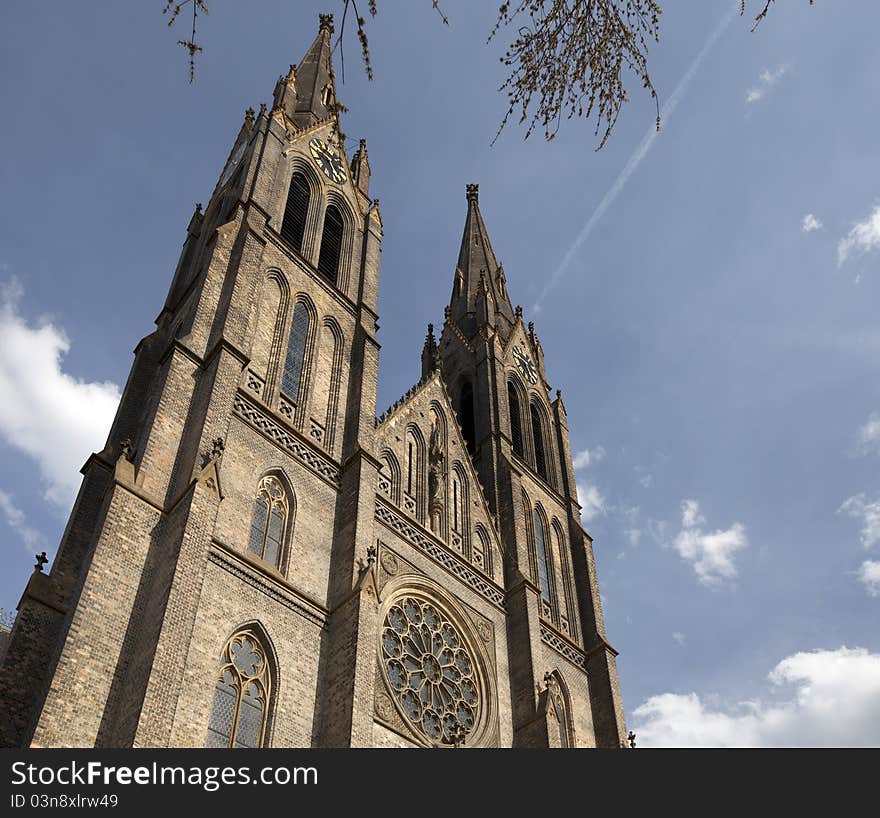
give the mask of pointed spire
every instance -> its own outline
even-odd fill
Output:
[[[333,14],[321,14],[318,34],[299,66],[293,72],[295,81],[296,103],[292,118],[299,127],[306,127],[328,117],[335,109],[336,102],[331,54],[331,38],[334,31]]]
[[[368,195],[370,177],[371,171],[366,146],[366,139],[360,139],[359,143],[359,147],[352,159],[351,166],[352,176],[356,186],[364,195]]]
[[[434,329],[433,324],[428,324],[427,333],[422,353],[422,379],[426,377],[439,366],[439,359],[438,348],[434,334]]]
[[[285,114],[292,119],[296,111],[297,101],[297,91],[296,67],[291,64],[287,76],[280,76],[276,84],[273,96],[274,98],[273,111],[283,110]]]
[[[466,191],[468,210],[454,280],[453,292],[450,302],[451,317],[458,325],[467,338],[473,336],[480,325],[493,322],[494,313],[498,313],[511,326],[514,321],[514,314],[507,294],[503,270],[496,258],[479,207],[479,185],[467,184]],[[481,317],[477,302],[483,300],[493,306],[493,319],[489,318],[484,309]]]

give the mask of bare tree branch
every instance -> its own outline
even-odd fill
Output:
[[[486,42],[492,42],[504,29],[521,21],[517,34],[500,60],[511,71],[499,90],[507,93],[508,108],[491,143],[496,141],[514,113],[519,110],[519,124],[525,125],[525,139],[540,125],[547,140],[554,139],[564,119],[596,117],[594,135],[600,136],[597,151],[606,144],[629,97],[623,76],[633,73],[653,100],[660,129],[660,109],[658,95],[648,71],[649,45],[659,42],[661,6],[654,0],[510,0],[500,5],[497,21]],[[344,83],[344,32],[350,9],[354,18],[365,72],[370,81],[374,76],[365,18],[360,15],[355,0],[338,0],[343,6],[340,30],[333,47],[338,50]],[[189,39],[178,41],[189,53],[190,83],[195,79],[195,56],[204,49],[196,42],[197,17],[209,13],[205,0],[168,0],[163,10],[171,27],[186,5],[192,8],[192,32]],[[765,19],[774,0],[756,0],[761,7],[754,19],[752,31]],[[378,0],[366,0],[371,19],[378,15]],[[446,26],[450,23],[437,0],[431,0],[433,6]],[[745,16],[748,0],[740,0],[740,15]]]

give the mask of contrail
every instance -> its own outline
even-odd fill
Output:
[[[568,250],[561,262],[549,278],[534,305],[534,311],[539,311],[543,300],[562,276],[566,269],[590,234],[597,223],[616,199],[651,148],[658,133],[653,125],[647,132],[631,156],[611,187],[606,193]],[[703,61],[732,20],[740,11],[738,1],[721,19],[675,88],[672,94],[662,107],[660,113],[663,124],[667,124]]]

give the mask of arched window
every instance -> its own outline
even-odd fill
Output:
[[[561,525],[558,520],[554,519],[552,524],[553,538],[553,566],[555,571],[557,594],[558,612],[562,631],[572,637],[577,638],[575,618],[575,604],[571,582],[571,570],[570,557]]]
[[[426,502],[426,458],[425,443],[420,431],[417,426],[410,426],[407,430],[405,437],[405,464],[404,487],[405,491],[402,503],[404,510],[412,514],[421,521],[425,520]]]
[[[265,736],[271,685],[267,653],[258,635],[250,628],[238,632],[229,639],[222,652],[206,740],[206,748],[254,748],[262,746]]]
[[[330,203],[326,209],[318,262],[318,271],[335,285],[337,281],[344,229],[344,224],[342,216],[337,206]]]
[[[457,474],[453,473],[452,480],[453,531],[461,531],[461,511],[460,507],[461,491]]]
[[[516,389],[512,382],[508,382],[508,405],[510,418],[511,436],[513,450],[520,458],[524,458],[524,451],[522,431],[520,403],[516,391]]]
[[[546,603],[550,604],[551,600],[549,574],[549,564],[547,552],[546,532],[541,513],[536,506],[533,511],[535,544],[535,551],[537,563],[539,584],[542,597]]]
[[[543,432],[543,427],[538,408],[533,402],[530,406],[532,430],[533,434],[535,454],[535,464],[537,473],[544,481],[548,480],[547,468]]]
[[[381,492],[394,501],[398,503],[399,495],[399,478],[400,476],[399,467],[393,454],[389,452],[384,452],[380,458],[379,481],[379,488]]]
[[[269,475],[261,480],[254,503],[248,547],[249,552],[261,558],[275,567],[279,567],[288,515],[288,498],[283,486],[276,477]]]
[[[310,327],[310,317],[308,308],[304,302],[298,301],[295,306],[291,324],[287,351],[282,378],[281,389],[283,394],[295,403],[299,401],[303,373],[306,348]]]
[[[280,233],[282,238],[298,252],[302,251],[303,241],[310,200],[310,189],[305,176],[297,171],[293,176],[289,189]]]
[[[476,450],[473,389],[469,381],[465,381],[461,388],[459,403],[459,417],[468,452],[473,456]]]
[[[563,701],[560,694],[556,694],[551,697],[551,708],[557,724],[559,748],[569,748],[569,740],[566,725],[567,718]]]
[[[479,524],[476,529],[476,538],[472,548],[472,562],[482,569],[491,577],[493,577],[493,568],[491,554],[491,549],[488,538],[485,531]]]

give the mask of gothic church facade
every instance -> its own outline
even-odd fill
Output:
[[[197,206],[156,330],[141,341],[106,446],[87,460],[82,484],[50,573],[38,566],[26,586],[0,672],[0,742],[3,746],[188,747],[620,747],[626,734],[613,649],[606,639],[591,540],[580,524],[566,412],[559,392],[551,399],[540,341],[512,302],[481,216],[476,185],[467,185],[465,227],[442,332],[427,331],[418,383],[377,418],[377,306],[382,221],[377,201],[369,198],[370,166],[364,141],[349,161],[339,135],[331,56],[332,17],[322,16],[317,37],[301,63],[277,81],[272,110],[248,111],[205,213]]]

